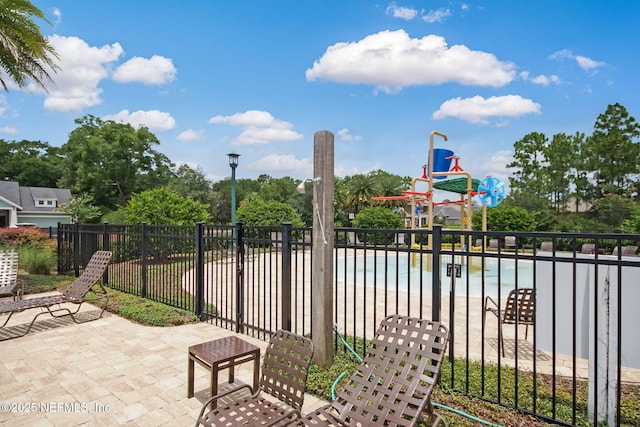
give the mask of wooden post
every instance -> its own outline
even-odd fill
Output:
[[[314,140],[313,213],[313,230],[312,251],[313,255],[312,276],[312,339],[314,343],[314,362],[319,366],[324,368],[330,366],[333,361],[333,261],[334,239],[333,203],[334,195],[334,135],[328,131],[319,131],[314,134]]]

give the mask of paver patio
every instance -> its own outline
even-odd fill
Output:
[[[234,334],[234,332],[205,323],[192,324],[174,327],[147,327],[129,321],[116,315],[106,313],[103,318],[81,324],[75,324],[68,318],[39,322],[40,329],[23,337],[0,342],[0,421],[3,426],[93,426],[97,425],[166,426],[192,426],[209,390],[209,373],[197,366],[195,372],[195,397],[187,400],[187,350],[190,345]],[[252,363],[236,367],[236,381],[252,384]],[[325,402],[311,395],[307,395],[303,412],[309,411]],[[13,318],[10,324],[15,325],[30,322],[34,312],[23,312]],[[267,342],[242,335],[243,339],[265,349]],[[83,311],[84,317],[96,316],[97,308],[89,305]],[[221,380],[226,381],[226,375],[221,375]]]

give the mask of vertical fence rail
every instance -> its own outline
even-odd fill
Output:
[[[245,305],[244,292],[244,263],[245,259],[244,240],[244,223],[240,221],[235,225],[236,235],[236,239],[234,243],[236,246],[236,296],[236,332],[240,333],[244,333],[244,322],[245,314],[244,309]]]
[[[292,298],[291,285],[292,271],[291,267],[292,249],[292,225],[290,222],[282,223],[282,243],[281,247],[282,259],[281,267],[282,285],[282,290],[281,295],[282,299],[281,306],[281,324],[283,329],[290,331],[292,323],[291,318],[291,308]]]

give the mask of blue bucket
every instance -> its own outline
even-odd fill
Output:
[[[450,150],[446,149],[433,149],[433,165],[432,172],[448,172],[450,169],[452,158],[454,152]],[[434,176],[433,179],[445,179],[447,176]]]

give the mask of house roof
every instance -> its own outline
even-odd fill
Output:
[[[71,197],[71,193],[69,189],[64,189],[40,187],[21,187],[17,182],[9,181],[0,181],[0,197],[10,202],[23,212],[53,212],[62,204],[68,202]],[[53,205],[36,205],[36,200],[54,200],[58,202]]]
[[[17,182],[11,181],[0,181],[0,198],[4,199],[10,204],[15,206],[21,209],[20,199],[19,186]]]

